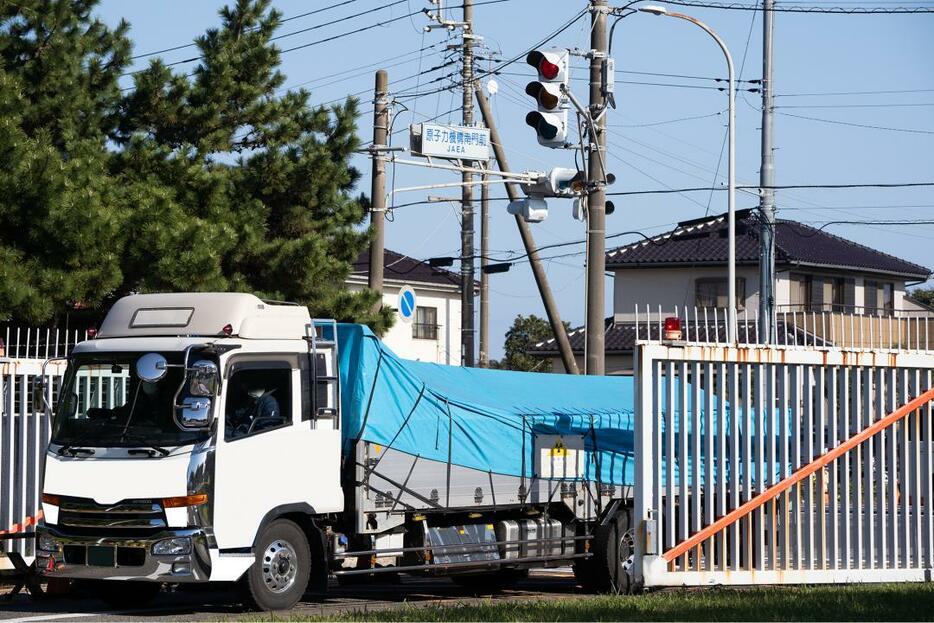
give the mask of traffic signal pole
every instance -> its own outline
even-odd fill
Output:
[[[368,287],[381,295],[374,305],[376,311],[382,307],[382,298],[384,263],[384,245],[386,204],[385,181],[385,152],[389,120],[388,93],[388,73],[381,69],[376,72],[374,98],[374,125],[372,150],[372,168],[370,224],[372,230],[369,250]]]
[[[566,372],[572,374],[580,374],[564,325],[562,322],[532,235],[528,224],[519,215],[515,218],[525,250],[527,254],[538,289]],[[490,141],[501,172],[506,172],[510,170],[498,131],[494,122],[489,102],[481,89],[477,88],[474,92],[483,120],[490,132]],[[520,197],[515,184],[509,182],[504,177],[505,187],[510,201],[518,201]]]
[[[587,201],[587,244],[586,253],[587,275],[586,342],[585,374],[600,375],[605,374],[605,240],[606,194],[605,185],[606,135],[605,94],[602,87],[602,64],[608,53],[607,20],[608,7],[607,0],[591,0],[590,7],[592,18],[590,72],[590,112],[593,118],[588,165],[588,185],[590,189]]]
[[[473,191],[472,186],[473,174],[465,171],[461,176],[464,183],[462,190],[461,265],[461,288],[462,308],[461,312],[463,365],[472,368],[475,364],[474,295],[474,226]],[[472,0],[464,0],[463,4],[462,53],[462,82],[463,86],[462,115],[463,125],[468,127],[474,124],[473,109],[473,36],[472,29],[473,11]],[[469,168],[474,167],[474,162],[465,160],[462,165]]]

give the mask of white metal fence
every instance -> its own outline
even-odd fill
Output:
[[[637,403],[634,573],[646,585],[760,584],[912,580],[930,580],[934,561],[934,515],[932,489],[932,412],[934,356],[928,353],[782,347],[639,344],[636,355]]]
[[[34,404],[33,393],[34,385],[42,373],[43,359],[0,359],[0,533],[15,533],[29,531],[41,517],[40,510],[41,466],[50,431],[50,423],[41,406]],[[34,555],[34,545],[31,539],[0,541],[0,552],[18,552],[29,563]],[[64,370],[63,364],[52,362],[46,368],[48,381],[46,397],[50,400],[57,389]]]
[[[818,310],[802,310],[783,308],[776,313],[774,320],[774,345],[816,347],[835,346],[839,348],[867,350],[904,350],[930,352],[934,349],[934,312],[902,312],[891,314],[851,307],[848,311]],[[635,305],[633,316],[637,340],[659,341],[663,335],[665,318],[679,318],[683,341],[699,343],[727,344],[727,308],[677,306],[665,310],[661,306]],[[737,312],[737,343],[747,345],[760,344],[764,342],[760,334],[758,311],[744,309]]]

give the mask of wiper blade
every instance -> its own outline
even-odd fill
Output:
[[[140,437],[126,437],[122,440],[132,445],[138,445],[143,450],[128,450],[128,454],[138,454],[142,452],[148,453],[152,457],[156,452],[162,456],[166,456],[170,454],[169,450],[160,446],[148,442],[144,439]]]
[[[76,447],[71,446],[67,444],[60,447],[57,452],[60,456],[64,456],[65,454],[69,454],[74,457],[78,454],[82,454],[91,455],[95,454],[95,450],[90,448]]]
[[[129,449],[127,453],[132,455],[137,454],[145,454],[151,457],[158,453],[162,456],[169,456],[170,451],[159,446],[146,444],[146,445],[140,444],[144,447],[140,449]]]

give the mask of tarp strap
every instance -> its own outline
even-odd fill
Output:
[[[448,449],[447,464],[446,487],[446,506],[450,507],[450,492],[451,482],[452,460],[452,447],[453,425],[453,419],[450,408],[450,403],[445,399],[445,404],[448,417]]]
[[[421,401],[426,389],[426,385],[423,383],[416,400],[403,422],[391,440],[385,447],[385,451],[380,455],[370,471],[375,470],[378,466],[382,459],[393,446],[393,445],[401,433],[406,427],[410,419]]]
[[[593,414],[590,414],[590,429],[593,442],[593,458],[596,470],[596,481],[597,485],[596,500],[598,515],[602,513],[602,467],[594,422]]]
[[[376,370],[374,374],[369,394],[366,408],[356,441],[360,440],[366,427],[375,392],[375,388],[379,377],[384,356],[381,348],[380,347]]]

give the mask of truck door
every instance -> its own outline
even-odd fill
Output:
[[[244,354],[233,357],[226,368],[224,396],[218,431],[215,472],[214,527],[219,549],[251,547],[263,519],[277,510],[332,512],[342,510],[342,496],[339,477],[340,461],[340,432],[337,425],[319,426],[316,420],[308,355],[256,355]]]

